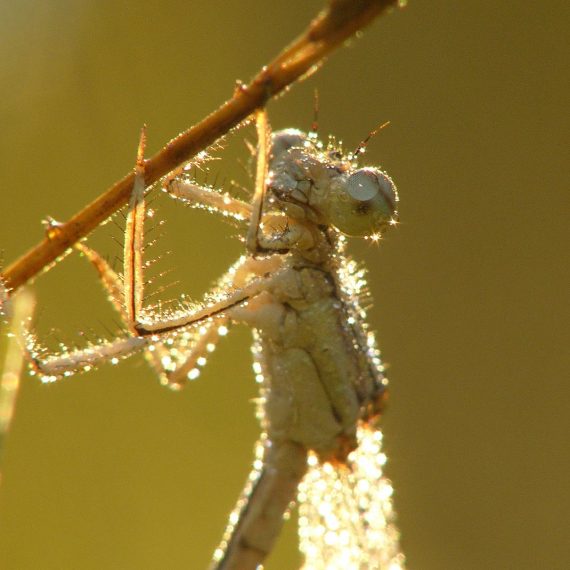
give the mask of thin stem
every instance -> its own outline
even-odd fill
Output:
[[[145,163],[145,180],[147,187],[206,148],[291,84],[316,70],[328,54],[386,10],[398,4],[398,0],[330,0],[329,4],[309,25],[305,32],[286,48],[268,65],[263,67],[248,85],[238,85],[230,99],[204,120],[177,136]],[[131,172],[64,224],[49,232],[47,237],[8,267],[2,276],[9,290],[14,291],[52,263],[77,241],[88,234],[130,199],[135,174]]]
[[[0,367],[0,467],[1,469],[6,437],[13,417],[20,382],[20,378],[24,365],[24,357],[21,346],[24,341],[22,327],[28,326],[35,304],[35,299],[30,291],[24,290],[12,300],[8,301],[4,285],[0,281],[0,330],[6,342],[6,347]],[[0,482],[1,482],[2,472],[0,468]],[[7,307],[10,301],[11,307]]]

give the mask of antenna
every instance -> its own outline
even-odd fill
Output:
[[[318,90],[316,87],[314,91],[313,106],[313,119],[310,130],[309,134],[309,138],[314,139],[318,138],[318,126],[319,104],[319,95]]]
[[[365,151],[367,145],[371,138],[377,134],[381,130],[390,124],[390,121],[386,121],[378,126],[369,133],[364,140],[362,140],[354,151],[349,155],[350,159],[354,159]]]

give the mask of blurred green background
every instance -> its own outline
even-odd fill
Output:
[[[384,166],[400,187],[402,224],[377,247],[357,241],[351,249],[370,269],[370,289],[376,301],[371,313],[392,381],[391,403],[384,426],[403,545],[411,570],[568,568],[569,459],[568,258],[568,147],[568,2],[411,1],[406,9],[379,20],[363,37],[334,55],[319,73],[269,106],[273,128],[310,126],[313,88],[320,89],[320,132],[337,134],[352,149],[378,122],[392,121],[370,144],[364,161]],[[253,416],[255,389],[250,363],[249,331],[236,327],[215,353],[201,378],[178,395],[161,388],[140,357],[47,387],[30,378],[24,383],[8,447],[0,498],[0,567],[4,570],[141,570],[205,568],[248,472],[258,428]],[[247,80],[305,26],[322,2],[208,1],[17,0],[0,2],[0,246],[8,263],[42,238],[41,218],[67,218],[132,168],[139,128],[149,124],[149,153],[217,107],[231,94],[235,79]],[[174,252],[162,261],[182,289],[197,298],[242,250],[234,231],[209,214],[188,210],[159,197],[154,205],[168,222],[162,249]],[[76,339],[91,327],[101,334],[114,318],[87,264],[72,256],[37,281],[41,337]],[[299,567],[293,523],[266,568],[284,570]],[[221,179],[240,175],[229,148],[227,157],[212,167]],[[109,237],[110,223],[94,241],[113,256],[121,252]]]

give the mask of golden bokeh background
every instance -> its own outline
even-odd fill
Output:
[[[570,510],[568,307],[568,162],[568,2],[414,1],[406,9],[383,18],[348,48],[334,54],[319,73],[269,106],[273,127],[308,127],[312,118],[312,91],[320,89],[320,132],[337,134],[352,149],[378,122],[392,121],[370,144],[365,162],[382,165],[399,184],[402,222],[377,248],[357,241],[352,250],[370,269],[370,289],[376,301],[369,317],[379,336],[392,383],[391,404],[385,420],[386,447],[405,553],[411,570],[562,569],[569,565],[568,514]],[[0,567],[4,570],[143,570],[205,568],[248,472],[258,428],[252,413],[256,393],[250,365],[249,331],[236,327],[215,353],[200,379],[178,395],[160,387],[140,357],[47,387],[28,377],[24,383],[6,454],[0,500]],[[247,80],[305,26],[322,2],[69,0],[0,2],[0,246],[8,263],[41,239],[43,217],[67,218],[132,168],[139,128],[148,123],[150,154],[178,132],[204,117],[230,95],[236,79]],[[208,214],[185,209],[160,196],[154,204],[167,223],[163,248],[174,252],[163,261],[182,288],[197,298],[241,251],[232,229]],[[72,256],[35,282],[39,298],[38,327],[44,338],[80,339],[79,334],[113,325],[113,316],[87,264]],[[290,523],[267,569],[286,570],[298,567],[294,525]],[[108,224],[96,237],[110,255],[121,255]],[[230,155],[214,166],[222,179],[239,171]]]

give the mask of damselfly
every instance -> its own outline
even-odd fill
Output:
[[[251,474],[212,563],[217,570],[259,568],[275,542],[288,509],[297,500],[300,506],[299,523],[300,547],[305,556],[305,570],[396,569],[404,567],[391,507],[392,488],[381,472],[385,461],[377,422],[383,410],[387,384],[373,333],[367,328],[362,300],[366,286],[362,270],[345,254],[346,235],[377,239],[389,226],[397,224],[397,191],[389,176],[375,167],[358,167],[357,160],[367,141],[346,157],[335,144],[323,145],[315,134],[289,129],[270,134],[265,111],[256,115],[258,139],[255,192],[250,203],[199,185],[187,174],[179,171],[163,181],[163,188],[172,197],[236,220],[245,230],[246,254],[236,262],[200,304],[186,304],[170,311],[143,308],[145,191],[144,131],[139,145],[135,182],[126,219],[123,274],[117,274],[98,253],[81,243],[78,247],[97,270],[110,299],[124,321],[127,333],[121,338],[50,356],[30,334],[28,348],[34,370],[45,382],[90,369],[105,361],[115,362],[142,349],[164,384],[179,388],[187,378],[195,378],[229,323],[245,323],[253,329],[254,374],[261,391],[257,414],[263,428]],[[56,223],[47,231],[58,232]]]

